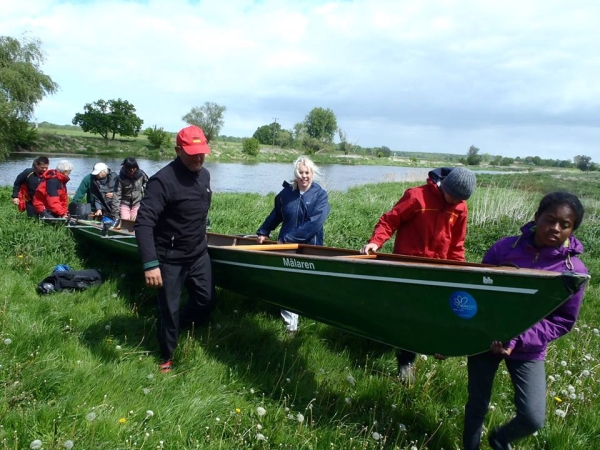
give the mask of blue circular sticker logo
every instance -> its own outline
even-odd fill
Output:
[[[455,314],[459,317],[465,319],[469,319],[475,316],[477,312],[477,304],[474,298],[468,293],[464,291],[456,291],[450,295],[449,300],[450,307]]]

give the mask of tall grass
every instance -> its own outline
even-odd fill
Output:
[[[76,243],[66,228],[43,225],[16,212],[10,203],[8,188],[0,190],[0,257],[4,262],[0,270],[0,441],[3,449],[47,448],[102,449],[194,449],[282,448],[299,449],[459,449],[466,391],[465,358],[453,358],[443,362],[421,356],[417,361],[416,383],[408,388],[396,380],[394,351],[389,348],[301,317],[299,335],[288,339],[278,312],[257,301],[220,291],[218,306],[208,326],[182,334],[176,354],[176,370],[167,376],[158,373],[154,292],[144,287],[138,262],[125,261],[100,249]],[[598,312],[600,308],[599,266],[600,236],[597,201],[586,195],[587,218],[577,234],[587,248],[584,260],[593,275],[575,331],[551,346],[548,357],[548,420],[538,435],[519,442],[518,449],[593,449],[600,430],[597,405],[600,388]],[[480,187],[469,202],[471,213],[467,243],[469,260],[480,260],[486,248],[501,236],[517,233],[520,226],[532,216],[535,206],[554,178],[539,180],[506,178],[505,184],[481,176]],[[388,183],[355,188],[346,193],[330,192],[332,212],[326,226],[326,244],[357,248],[366,242],[379,215],[390,208],[411,183]],[[210,216],[214,232],[253,233],[272,207],[273,196],[216,194]],[[39,296],[34,286],[61,262],[77,268],[99,268],[108,276],[105,283],[82,292]],[[486,430],[514,414],[509,375],[499,371]],[[587,177],[573,183],[587,186]],[[298,286],[309,295],[311,286]]]

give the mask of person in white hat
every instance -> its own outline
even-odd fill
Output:
[[[99,217],[105,214],[109,216],[112,210],[112,200],[114,193],[117,175],[111,172],[108,166],[103,161],[95,164],[92,171],[83,178],[72,200],[73,203],[81,203],[85,199],[85,203],[91,204],[91,209],[95,216]]]

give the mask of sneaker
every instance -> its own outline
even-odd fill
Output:
[[[398,376],[402,382],[410,385],[414,384],[415,378],[415,369],[413,364],[404,364],[398,366]]]
[[[511,445],[507,443],[507,444],[502,443],[497,436],[498,428],[495,428],[489,433],[488,438],[488,442],[490,446],[493,450],[512,450],[512,446]]]
[[[168,373],[172,371],[173,367],[172,359],[168,361],[159,365],[159,370],[160,368],[161,373]]]

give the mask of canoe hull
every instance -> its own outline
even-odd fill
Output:
[[[507,341],[520,334],[565,302],[571,294],[590,277],[580,274],[539,271],[381,254],[374,259],[366,259],[353,250],[303,245],[257,245],[256,239],[208,233],[208,246],[213,268],[213,277],[217,286],[244,296],[253,297],[274,305],[383,343],[419,353],[430,354],[440,353],[449,356],[471,355],[489,350],[492,340]],[[73,229],[74,233],[101,248],[111,249],[139,262],[139,256],[135,236],[129,231],[103,230],[99,224],[80,221]]]

